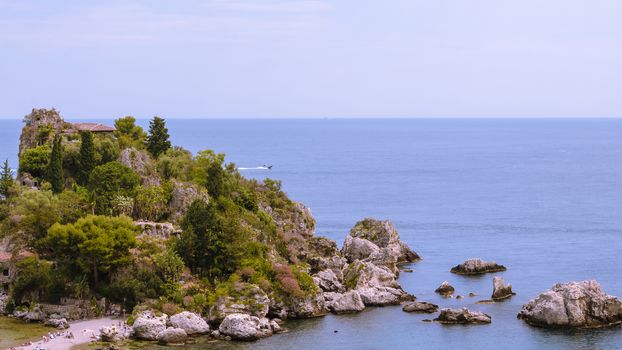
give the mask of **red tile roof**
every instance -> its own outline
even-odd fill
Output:
[[[74,123],[72,124],[75,129],[79,131],[101,132],[113,132],[117,130],[113,127],[108,126],[98,123]]]

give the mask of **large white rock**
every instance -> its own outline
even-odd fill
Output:
[[[175,328],[169,327],[163,331],[158,334],[157,339],[159,343],[164,344],[184,344],[188,336],[184,330],[180,328]]]
[[[327,307],[333,312],[338,314],[359,312],[365,309],[365,305],[358,291],[352,290],[342,294],[340,293],[325,293],[324,296],[326,300]]]
[[[157,340],[157,336],[163,331],[167,328],[167,315],[157,316],[151,311],[145,311],[138,315],[135,320],[133,326],[133,337],[138,339],[151,340]]]
[[[343,284],[340,282],[338,277],[333,270],[329,269],[321,271],[314,275],[314,280],[318,286],[324,291],[329,292],[343,292],[344,288]]]
[[[532,325],[543,327],[579,328],[589,328],[609,326],[622,323],[622,301],[616,297],[604,293],[598,281],[592,281],[572,282],[554,285],[549,291],[543,293],[523,306],[517,317]]]
[[[260,318],[246,314],[228,314],[219,327],[219,333],[231,337],[232,339],[250,341],[265,337],[272,335],[272,327],[269,320],[266,318]]]
[[[209,332],[209,326],[205,320],[198,315],[194,313],[186,311],[170,316],[169,323],[173,328],[179,328],[184,330],[187,335],[201,334],[205,334]]]
[[[495,276],[493,279],[493,292],[491,298],[494,300],[502,300],[510,297],[515,294],[512,290],[512,284],[505,285],[503,277]]]

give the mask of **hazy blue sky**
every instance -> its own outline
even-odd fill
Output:
[[[333,117],[478,116],[622,116],[622,0],[311,0],[65,1],[0,0],[0,117],[22,117],[33,107],[57,107],[66,118],[110,118],[130,114],[143,118],[157,114],[168,118],[183,117]]]

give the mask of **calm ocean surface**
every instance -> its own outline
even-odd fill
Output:
[[[246,176],[280,178],[291,198],[308,204],[317,219],[317,234],[332,238],[341,245],[350,227],[358,220],[368,216],[393,220],[404,240],[424,258],[412,267],[415,273],[402,273],[400,281],[405,289],[420,299],[446,306],[464,306],[491,314],[494,323],[486,326],[447,326],[420,322],[431,316],[403,313],[400,307],[371,308],[360,314],[289,322],[291,332],[248,344],[199,342],[192,349],[401,349],[405,348],[518,349],[622,349],[622,328],[568,332],[535,329],[515,318],[522,304],[556,283],[574,280],[597,279],[608,294],[622,296],[622,120],[553,119],[531,120],[449,119],[432,120],[168,120],[173,143],[195,151],[211,148],[224,153],[240,167],[274,166],[271,171],[254,170],[242,171]],[[502,274],[518,294],[507,302],[476,306],[475,301],[490,297],[493,275],[472,279],[450,274],[449,268],[471,257],[479,257],[506,265],[509,270]],[[0,159],[8,158],[15,167],[21,121],[0,119]],[[455,285],[458,294],[477,293],[478,297],[459,300],[438,298],[433,291],[444,279]]]

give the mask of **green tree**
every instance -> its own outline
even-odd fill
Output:
[[[5,221],[3,231],[10,233],[13,239],[11,243],[20,248],[35,248],[39,247],[39,239],[44,238],[48,230],[54,223],[62,221],[58,211],[58,200],[50,191],[28,190],[20,194],[20,196],[14,198],[11,210],[9,214],[10,219]]]
[[[0,171],[0,195],[7,199],[8,199],[11,193],[11,189],[13,188],[14,184],[14,180],[12,172],[7,158],[3,164],[2,168]]]
[[[165,119],[155,116],[150,123],[149,133],[147,137],[147,150],[156,158],[161,154],[167,151],[171,146],[171,142],[169,141],[169,137],[168,130],[165,125]]]
[[[62,225],[57,223],[50,228],[45,241],[55,259],[62,265],[68,268],[75,266],[79,272],[89,276],[94,286],[97,286],[102,277],[107,277],[121,267],[127,265],[131,260],[130,249],[136,246],[136,237],[140,229],[127,217],[111,217],[90,215],[70,224]]]
[[[36,147],[24,150],[20,156],[19,163],[19,169],[20,173],[27,173],[36,178],[45,178],[46,173],[49,162],[50,152],[50,148],[46,145]]]
[[[215,162],[208,167],[207,172],[207,176],[206,185],[209,195],[213,198],[217,198],[225,194],[225,183],[226,175],[221,165]]]
[[[134,147],[139,149],[144,147],[146,135],[143,129],[135,124],[136,120],[133,116],[127,116],[122,118],[117,119],[114,124],[116,129],[115,133],[114,133],[119,143],[120,148],[123,149],[131,147]]]
[[[87,131],[82,131],[80,135],[81,137],[80,151],[79,166],[78,177],[77,179],[79,184],[83,185],[87,184],[92,170],[96,167],[96,150],[94,145],[93,136],[91,132]]]
[[[144,187],[140,186],[137,188],[134,209],[135,216],[138,218],[148,220],[158,220],[167,214],[167,205],[171,197],[171,186],[165,185],[159,186],[154,186]]]
[[[243,231],[240,222],[241,214],[238,207],[227,198],[221,196],[218,201],[214,200],[207,203],[196,199],[189,207],[181,223],[183,231],[181,236],[175,245],[176,252],[194,272],[212,279],[223,277],[238,269],[244,252],[245,244]]]
[[[58,193],[62,192],[64,188],[64,180],[62,162],[62,151],[61,138],[57,136],[54,140],[49,162],[47,174],[47,180],[51,183],[53,192]]]
[[[140,182],[140,177],[131,169],[118,162],[114,161],[96,167],[91,173],[88,183],[88,188],[92,195],[95,203],[95,209],[96,213],[109,215],[112,214],[112,203],[117,196],[129,197],[133,198],[135,195],[135,190]]]

